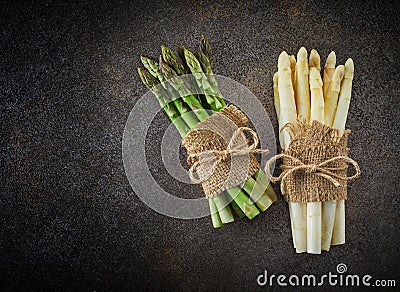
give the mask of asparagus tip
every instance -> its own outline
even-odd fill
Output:
[[[290,67],[290,61],[289,56],[286,51],[284,51],[279,55],[278,62],[278,68],[286,68]]]
[[[168,53],[169,49],[169,48],[164,45],[161,45],[162,55],[164,56]]]
[[[155,85],[155,84],[152,79],[152,76],[146,71],[139,67],[138,68],[138,72],[139,76],[144,84],[146,84],[144,85],[150,89]]]
[[[352,59],[350,57],[345,63],[344,67],[345,71],[344,70],[345,78],[352,78],[354,74],[354,63]]]
[[[328,56],[326,60],[326,64],[325,67],[330,68],[335,68],[336,60],[336,55],[334,51],[332,51]]]
[[[345,63],[345,68],[353,68],[354,70],[354,63],[352,59],[350,57]]]
[[[336,72],[336,76],[331,77],[333,78],[331,79],[342,79],[344,74],[344,65],[339,65],[335,70],[334,75],[335,75]]]
[[[320,69],[320,56],[316,50],[314,48],[312,51],[311,49],[310,55],[309,66],[312,67],[316,67],[319,71]]]
[[[301,47],[298,52],[297,56],[297,60],[300,61],[306,61],[307,59],[307,51],[305,47]]]
[[[186,47],[183,47],[183,51],[185,55],[186,56],[184,57],[189,56],[192,54]]]

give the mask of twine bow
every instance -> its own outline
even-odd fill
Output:
[[[281,181],[281,191],[284,196],[286,194],[285,189],[286,183],[286,179],[295,172],[302,171],[320,176],[326,179],[331,182],[334,186],[338,187],[342,184],[337,180],[349,181],[354,179],[358,177],[361,173],[360,168],[357,162],[350,158],[346,156],[337,156],[326,160],[318,164],[305,164],[297,158],[290,155],[284,154],[279,154],[271,158],[266,164],[265,171],[270,180],[274,182]],[[286,158],[291,160],[295,165],[282,165],[283,172],[279,176],[275,177],[270,173],[271,164],[277,160],[282,158]],[[355,169],[355,174],[351,176],[344,176],[338,175],[335,171],[343,170],[347,168],[348,163],[352,165]],[[327,164],[338,161],[342,161],[346,164],[344,166],[332,167],[328,167]]]
[[[251,129],[247,127],[239,127],[234,133],[231,138],[226,149],[224,150],[205,150],[201,152],[194,153],[189,155],[187,161],[190,164],[192,164],[189,170],[189,174],[191,179],[194,183],[200,183],[205,179],[200,177],[197,179],[194,174],[199,166],[202,165],[202,167],[209,169],[211,174],[217,165],[217,164],[226,159],[230,157],[246,155],[253,154],[259,154],[268,152],[268,149],[256,149],[259,143],[259,139],[256,133]],[[245,139],[240,139],[238,142],[238,136],[246,132],[250,133],[252,136],[253,143],[249,145],[246,143]]]

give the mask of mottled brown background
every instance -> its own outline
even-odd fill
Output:
[[[399,229],[400,218],[399,149],[399,56],[400,36],[399,5],[393,2],[315,1],[238,1],[185,1],[85,1],[60,4],[54,1],[24,5],[9,1],[0,2],[0,98],[1,120],[0,271],[0,290],[116,290],[120,288],[135,290],[143,288],[185,290],[257,290],[256,277],[266,269],[271,273],[297,274],[334,272],[338,262],[347,264],[349,273],[368,274],[378,278],[399,280]],[[130,187],[122,166],[121,143],[125,121],[138,98],[146,92],[135,71],[141,54],[157,57],[161,44],[173,46],[176,41],[182,41],[191,48],[196,48],[199,36],[204,33],[214,47],[216,73],[232,78],[246,86],[262,101],[276,126],[272,97],[272,77],[281,50],[296,53],[300,46],[317,49],[323,57],[335,49],[340,64],[352,56],[356,67],[352,102],[348,123],[353,132],[350,139],[351,155],[362,166],[362,177],[352,185],[347,206],[347,243],[319,256],[294,253],[292,244],[287,205],[282,201],[252,221],[240,220],[219,230],[213,230],[209,218],[186,221],[168,218],[154,212],[140,201]],[[167,118],[161,113],[154,122],[151,133],[159,137],[149,140],[150,164],[154,166],[158,180],[169,184],[166,189],[179,194],[191,192],[192,188],[171,183],[158,158],[161,136],[167,125]]]

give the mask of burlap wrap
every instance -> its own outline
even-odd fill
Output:
[[[296,202],[312,202],[334,200],[343,200],[347,199],[347,181],[354,179],[360,175],[360,170],[358,164],[353,160],[348,157],[349,149],[347,145],[350,130],[345,130],[342,136],[339,131],[314,120],[311,126],[301,122],[295,125],[291,125],[291,142],[285,151],[274,157],[267,163],[266,170],[269,174],[270,165],[278,159],[283,159],[282,167],[283,171],[279,177],[270,177],[272,181],[277,181],[281,180],[281,191],[287,201]],[[355,169],[355,175],[347,177],[348,163],[352,164]]]
[[[201,182],[206,197],[214,197],[225,190],[241,184],[254,174],[260,167],[258,161],[254,155],[254,151],[249,151],[248,146],[248,142],[241,128],[246,126],[248,119],[239,109],[231,105],[215,113],[205,120],[196,125],[182,140],[182,144],[186,149],[189,156],[188,162],[191,167],[196,166],[196,174]],[[235,152],[237,155],[231,154]]]

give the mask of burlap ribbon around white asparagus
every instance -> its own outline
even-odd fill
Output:
[[[286,150],[270,159],[266,164],[265,171],[272,182],[281,181],[281,192],[287,201],[296,202],[311,202],[335,200],[343,200],[347,199],[347,181],[353,180],[359,176],[361,172],[359,166],[356,161],[348,157],[349,148],[347,146],[348,137],[350,130],[345,130],[342,136],[339,131],[314,120],[311,126],[299,121],[296,125],[290,125],[291,141]],[[275,177],[271,173],[271,166],[279,159],[283,159],[282,172],[279,176]],[[355,170],[355,174],[351,176],[347,175],[348,164],[352,164]]]
[[[264,153],[268,150],[257,149],[259,142],[257,134],[251,129],[246,126],[248,119],[239,109],[231,105],[216,113],[197,125],[182,139],[182,145],[186,148],[188,155],[188,164],[191,166],[189,171],[191,178],[194,183],[201,183],[206,197],[214,197],[223,191],[242,184],[258,170],[260,166],[258,161],[254,155],[258,153]],[[251,135],[253,142],[250,144],[245,135],[246,132]]]

